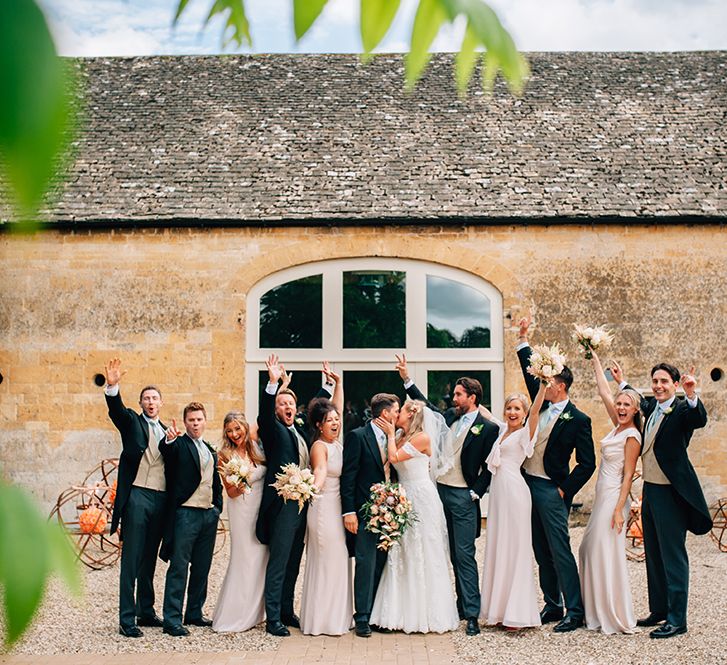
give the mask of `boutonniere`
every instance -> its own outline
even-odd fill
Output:
[[[573,416],[572,414],[568,412],[564,412],[559,418],[559,420],[568,421],[569,421],[573,420]]]
[[[302,418],[298,417],[297,416],[294,420],[294,421],[299,427],[303,427],[304,426],[304,422]]]
[[[664,410],[663,411],[663,415],[669,415],[675,409],[673,408],[675,407],[671,406]]]
[[[473,425],[470,429],[471,433],[476,436],[479,435],[483,428],[483,424],[479,424]]]

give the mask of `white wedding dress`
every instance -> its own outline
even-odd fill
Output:
[[[429,457],[407,442],[400,449],[413,457],[395,465],[399,480],[412,503],[417,519],[404,534],[399,542],[390,549],[374,602],[370,622],[379,626],[408,633],[446,632],[458,629],[459,621],[454,592],[449,573],[450,567],[447,530],[443,508],[435,485],[429,474]]]

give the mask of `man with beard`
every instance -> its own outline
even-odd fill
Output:
[[[467,619],[466,635],[475,635],[479,633],[480,592],[477,565],[475,559],[475,541],[481,531],[480,499],[488,488],[491,478],[486,462],[491,449],[499,434],[499,429],[478,411],[483,393],[481,383],[474,378],[462,377],[456,381],[452,397],[452,406],[443,413],[425,397],[409,377],[405,354],[398,358],[396,368],[402,378],[407,395],[412,399],[425,401],[430,409],[442,413],[453,435],[453,459],[450,469],[437,478],[437,487],[444,509],[449,537],[450,555],[455,575],[458,611],[461,619]]]

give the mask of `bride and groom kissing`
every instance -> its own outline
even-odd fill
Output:
[[[373,630],[402,630],[406,632],[443,632],[457,629],[460,620],[467,620],[466,633],[471,636],[479,633],[480,592],[474,544],[480,533],[480,499],[491,482],[486,460],[500,430],[480,413],[482,386],[477,380],[466,377],[459,378],[453,390],[452,407],[442,413],[421,392],[409,377],[405,358],[397,356],[397,367],[409,399],[401,406],[397,396],[381,392],[371,399],[372,421],[348,433],[345,438],[340,486],[343,520],[346,530],[355,535],[354,619],[356,636],[369,637]],[[395,479],[404,487],[418,517],[390,552],[377,548],[378,536],[366,530],[359,511],[369,498],[371,485]],[[456,597],[447,574],[447,549],[454,570]]]

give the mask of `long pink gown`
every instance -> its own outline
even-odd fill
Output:
[[[351,629],[353,617],[352,579],[352,561],[348,554],[342,516],[340,485],[343,445],[339,442],[327,443],[328,450],[327,473],[321,495],[312,502],[308,510],[306,532],[306,561],[301,604],[301,631],[308,635],[343,635]]]
[[[537,601],[536,585],[533,564],[531,522],[531,494],[520,470],[523,461],[532,455],[534,442],[537,434],[530,440],[527,426],[504,438],[508,427],[499,421],[500,434],[486,461],[492,477],[489,493],[485,554],[482,578],[480,619],[490,625],[500,624],[517,628],[537,626],[541,625]]]
[[[264,582],[268,556],[268,548],[257,540],[255,533],[255,527],[262,496],[266,467],[261,464],[256,467],[251,475],[252,487],[252,494],[225,499],[227,505],[231,546],[228,566],[214,612],[212,629],[217,632],[242,632],[258,624],[265,618],[264,601]]]
[[[641,434],[633,427],[618,433],[614,429],[601,442],[601,458],[592,512],[579,551],[580,580],[585,612],[586,628],[600,631],[607,634],[620,633],[633,633],[636,625],[628,574],[625,548],[626,526],[619,533],[611,527],[612,516],[619,496],[624,472],[624,449],[627,438],[631,436],[641,442]],[[628,500],[623,509],[624,519],[626,523],[630,506]]]

